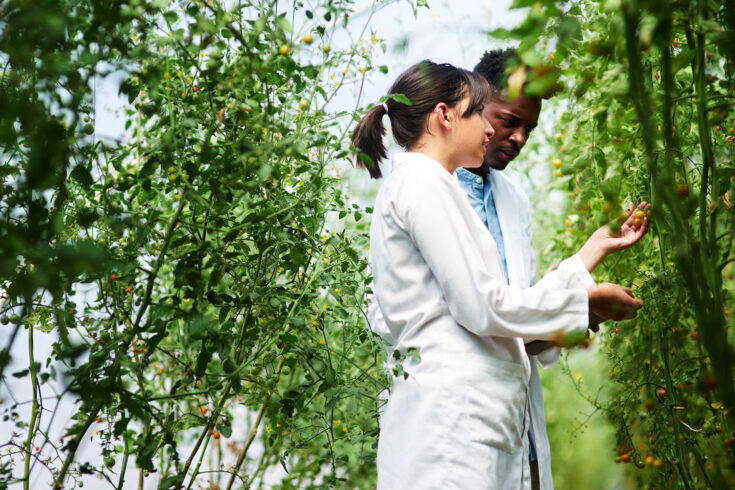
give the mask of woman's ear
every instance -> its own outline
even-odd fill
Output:
[[[449,110],[448,106],[442,102],[437,104],[433,110],[433,114],[435,114],[440,125],[449,125],[450,121],[448,116]]]

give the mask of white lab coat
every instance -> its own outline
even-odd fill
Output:
[[[381,416],[381,430],[378,449],[378,489],[491,489],[522,488],[529,483],[526,405],[532,368],[524,347],[524,339],[552,340],[559,334],[585,332],[588,322],[588,301],[585,289],[556,289],[543,286],[583,282],[589,275],[578,256],[569,258],[534,287],[523,289],[507,287],[494,241],[469,204],[457,181],[437,162],[419,153],[402,153],[394,156],[394,169],[381,186],[375,203],[371,232],[371,257],[376,299],[385,321],[372,326],[389,344],[389,364],[394,350],[404,353],[410,348],[417,348],[421,359],[402,362],[408,378],[395,378]]]
[[[509,284],[514,287],[523,288],[529,287],[534,283],[536,276],[536,267],[535,254],[532,244],[530,205],[524,191],[500,172],[492,169],[489,172],[494,200],[505,245]],[[533,423],[534,439],[537,455],[541,490],[553,490],[549,442],[546,431],[543,397],[538,371],[535,364],[545,368],[551,367],[557,360],[561,351],[557,348],[551,348],[536,356],[530,356],[531,364],[531,373],[529,389],[529,407]],[[590,275],[576,274],[565,276],[556,274],[543,278],[543,287],[563,289],[570,288],[587,288],[595,285]],[[530,481],[526,487],[530,488]]]

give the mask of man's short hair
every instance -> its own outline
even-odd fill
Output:
[[[485,52],[480,61],[473,70],[486,78],[493,90],[493,95],[498,96],[503,89],[507,86],[508,73],[506,72],[509,62],[517,63],[519,59],[515,49],[513,48],[508,48],[504,49],[498,49]]]

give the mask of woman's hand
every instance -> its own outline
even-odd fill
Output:
[[[649,230],[650,222],[648,210],[650,206],[646,202],[642,202],[636,207],[630,205],[625,219],[618,232],[614,233],[609,225],[604,225],[593,233],[578,254],[582,259],[588,271],[592,272],[607,255],[630,247],[639,241]]]
[[[635,317],[636,311],[642,307],[642,302],[634,298],[632,291],[629,288],[610,283],[603,283],[587,289],[589,300],[589,308],[590,312],[596,314],[606,320],[611,319],[617,321]]]

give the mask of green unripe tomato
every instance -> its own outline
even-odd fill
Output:
[[[104,463],[107,468],[111,468],[114,467],[115,463],[115,459],[111,457],[108,457],[104,459]]]
[[[92,124],[85,124],[82,129],[82,132],[85,134],[90,135],[94,133],[94,125]]]
[[[15,314],[14,314],[10,317],[9,321],[14,324],[18,324],[20,323],[20,319],[19,315]]]
[[[10,321],[9,317],[5,315],[0,318],[0,323],[4,324],[2,325],[7,325]]]

